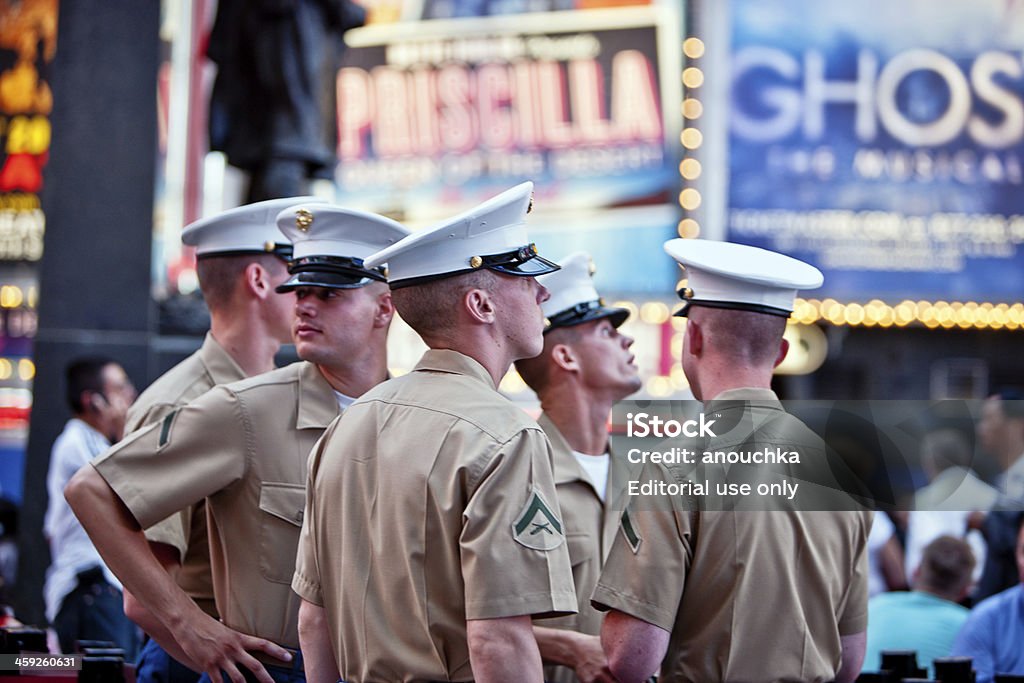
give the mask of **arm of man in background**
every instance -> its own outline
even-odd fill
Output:
[[[479,683],[542,683],[540,654],[533,633],[530,615],[522,616],[471,620],[467,620],[467,637],[474,680]],[[524,677],[524,672],[530,672],[529,677]]]
[[[333,653],[330,634],[328,628],[326,613],[323,607],[303,599],[299,609],[298,629],[307,683],[336,683],[340,677],[338,665]]]
[[[608,665],[612,673],[620,683],[642,683],[654,675],[663,660],[668,648],[670,633],[662,628],[622,612],[612,609],[607,614],[602,624],[601,641],[608,658]]]
[[[866,631],[854,634],[841,636],[842,658],[840,668],[835,678],[835,683],[853,683],[860,674],[863,664],[866,648]]]
[[[104,560],[121,581],[166,628],[175,638],[170,642],[157,641],[170,653],[182,662],[198,671],[205,671],[216,681],[224,670],[233,683],[245,683],[236,665],[241,664],[250,670],[261,683],[274,683],[263,667],[247,650],[260,650],[285,662],[291,657],[287,651],[271,642],[236,632],[205,614],[177,585],[174,579],[153,555],[138,522],[116,493],[91,464],[87,465],[74,476],[65,491],[66,498]]]
[[[179,657],[187,657],[176,641],[172,632],[149,610],[135,596],[128,588],[124,586],[123,597],[125,614],[147,634],[159,643],[178,661],[192,665]],[[177,549],[165,544],[150,543],[149,546],[155,558],[173,580],[177,583],[177,576],[181,567],[180,556]]]
[[[573,668],[581,683],[614,683],[615,679],[607,665],[607,660],[601,645],[600,637],[562,629],[556,629],[534,625],[534,633],[543,662],[559,664]]]

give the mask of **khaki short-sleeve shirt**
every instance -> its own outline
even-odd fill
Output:
[[[677,497],[662,505],[632,501],[593,595],[593,605],[599,609],[615,609],[672,632],[660,679],[669,683],[723,681],[832,681],[841,663],[841,636],[862,632],[866,629],[867,583],[866,544],[871,522],[871,511],[692,511]],[[681,482],[671,466],[647,464],[639,477],[644,481]],[[775,395],[747,393],[720,397],[741,400],[752,396],[764,400],[750,409],[783,413],[780,405],[769,407]]]
[[[574,631],[590,635],[599,635],[603,614],[591,606],[590,598],[599,577],[604,560],[608,553],[618,529],[629,473],[625,460],[612,453],[606,485],[606,499],[602,501],[589,478],[577,461],[572,449],[556,426],[546,414],[541,414],[537,421],[551,442],[555,485],[564,524],[577,598],[578,614],[538,621],[536,625]],[[578,680],[570,666],[545,666],[544,679],[550,683],[573,683]]]
[[[197,398],[215,386],[245,379],[245,373],[209,332],[208,332],[201,348],[155,380],[134,402],[127,413],[125,431],[126,435],[148,424],[162,419],[173,410]],[[208,534],[206,524],[205,501],[200,502],[158,523],[146,530],[146,538],[151,542],[169,545],[178,551],[181,567],[177,577],[178,584],[204,611],[217,618],[210,567]]]
[[[577,608],[569,560],[552,477],[550,448],[542,431],[528,416],[495,391],[491,378],[477,361],[453,351],[430,350],[410,374],[383,383],[363,396],[330,429],[310,457],[311,492],[293,588],[304,598],[324,606],[341,675],[345,681],[471,681],[466,620],[572,612]]]
[[[212,570],[217,607],[224,622],[235,630],[271,640],[287,647],[298,648],[297,625],[298,599],[290,589],[305,500],[306,465],[309,452],[328,424],[340,413],[336,396],[315,365],[301,362],[239,382],[217,387],[162,420],[137,431],[93,463],[144,528],[197,501],[207,498]]]

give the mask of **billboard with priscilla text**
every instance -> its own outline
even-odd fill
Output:
[[[499,16],[375,25],[347,33],[348,50],[337,77],[339,165],[335,175],[338,199],[346,204],[395,215],[414,224],[432,223],[528,178],[536,183],[536,214],[531,219],[540,244],[557,255],[582,246],[588,232],[621,223],[625,236],[607,256],[622,255],[622,249],[658,251],[662,240],[673,235],[677,221],[679,107],[679,16],[662,7],[642,6],[595,10],[520,14],[513,20]],[[608,265],[607,284],[620,291],[665,290],[676,278],[669,265],[654,274]]]

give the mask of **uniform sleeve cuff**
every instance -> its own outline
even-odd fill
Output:
[[[562,591],[558,592],[547,592],[496,598],[490,600],[466,603],[466,619],[488,619],[528,615],[540,618],[554,617],[575,614],[578,610],[577,599],[574,591]]]
[[[323,606],[323,601],[322,592],[319,583],[312,580],[298,572],[295,572],[291,584],[293,591],[306,601],[321,607]]]
[[[592,606],[599,611],[606,611],[614,609],[659,627],[667,631],[671,632],[676,618],[675,605],[670,613],[661,605],[650,603],[620,592],[599,583],[595,589],[591,599]]]

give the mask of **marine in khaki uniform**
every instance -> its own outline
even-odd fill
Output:
[[[368,266],[387,262],[397,311],[430,347],[413,371],[367,392],[331,428],[312,455],[305,525],[292,586],[304,600],[300,617],[300,632],[310,680],[348,683],[493,680],[541,683],[541,661],[531,629],[531,615],[571,613],[576,605],[563,524],[558,511],[547,440],[538,425],[495,390],[514,359],[538,354],[542,345],[543,317],[539,305],[548,295],[534,276],[558,269],[529,243],[524,225],[533,186],[528,182],[434,228],[413,235],[368,259]]]
[[[287,262],[292,256],[292,246],[277,228],[276,219],[281,210],[298,203],[319,201],[314,198],[299,197],[274,200],[238,207],[188,225],[182,233],[182,242],[196,249],[198,279],[211,316],[211,327],[200,349],[153,382],[132,405],[127,415],[126,434],[164,417],[173,410],[201,396],[211,388],[271,370],[281,343],[290,343],[294,296],[276,293],[274,289],[288,278]],[[207,613],[218,619],[214,600],[204,500],[145,530],[153,553],[176,578],[180,587]],[[169,638],[160,621],[148,612],[130,593],[125,593],[125,612],[154,637],[147,642],[137,662],[137,682],[192,683],[201,675],[171,660],[157,641]]]
[[[618,527],[629,471],[625,459],[609,453],[607,422],[613,404],[640,389],[641,382],[631,349],[633,339],[617,331],[629,316],[627,309],[606,307],[592,284],[595,269],[589,255],[579,251],[559,261],[560,271],[538,278],[551,294],[541,307],[548,321],[544,334],[544,349],[537,357],[516,361],[516,369],[539,397],[543,411],[538,421],[552,445],[554,477],[572,565],[579,614],[535,623],[534,629],[545,666],[545,679],[548,683],[613,682],[599,639],[602,615],[590,605],[590,597]]]
[[[214,390],[131,436],[78,474],[65,493],[101,553],[138,600],[161,620],[177,641],[164,647],[219,681],[221,669],[234,681],[244,680],[238,666],[248,669],[245,680],[293,681],[303,673],[297,635],[298,600],[289,588],[304,506],[307,454],[342,407],[386,377],[386,334],[394,311],[382,270],[364,267],[362,258],[408,234],[400,225],[382,217],[325,205],[304,205],[284,211],[277,221],[296,246],[291,278],[278,289],[296,291],[294,338],[302,362]],[[138,559],[139,530],[205,497],[207,501],[214,594],[223,625],[205,615],[155,567]]]
[[[632,499],[593,595],[593,606],[609,611],[601,630],[611,670],[624,683],[643,681],[661,665],[660,681],[742,681],[749,683],[776,681],[853,681],[859,673],[864,653],[867,599],[866,543],[872,514],[868,511],[801,511],[797,503],[781,511],[705,511],[677,496]],[[787,256],[744,245],[698,240],[671,240],[665,250],[686,268],[689,288],[683,291],[687,323],[681,362],[694,394],[723,425],[714,436],[722,442],[739,435],[746,450],[774,444],[803,446],[815,443],[814,434],[785,412],[769,387],[773,368],[783,359],[789,346],[782,337],[797,289],[819,287],[823,277],[815,268]],[[645,465],[640,479],[676,483],[682,480],[678,465]],[[806,451],[813,461],[825,451]]]

